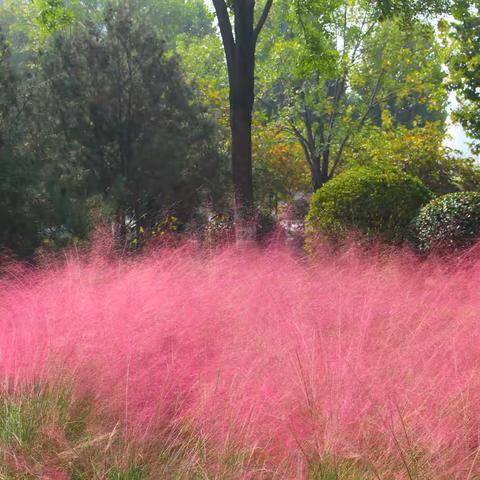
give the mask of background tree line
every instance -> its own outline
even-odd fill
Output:
[[[231,85],[214,11],[201,0],[29,0],[3,2],[0,16],[0,246],[28,256],[40,247],[59,248],[85,239],[93,228],[102,222],[114,227],[122,237],[137,242],[146,232],[159,233],[165,225],[177,229],[197,228],[220,212],[229,218],[236,181],[231,185],[229,160],[231,115],[228,92]],[[251,137],[252,174],[239,199],[272,215],[296,196],[319,189],[339,173],[359,165],[386,164],[421,178],[435,194],[478,189],[480,177],[475,162],[446,147],[448,90],[455,89],[461,104],[456,114],[474,138],[480,138],[478,115],[478,2],[427,2],[431,13],[452,12],[454,21],[426,18],[423,2],[372,2],[360,0],[278,0],[259,5],[253,12],[240,10],[242,0],[224,5],[233,33],[244,15],[249,16],[256,40],[256,49],[246,55],[254,64],[247,89],[254,89],[247,105],[251,112]],[[246,139],[241,137],[236,169],[250,155]]]

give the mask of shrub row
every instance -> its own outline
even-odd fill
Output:
[[[450,194],[437,198],[424,186],[421,180],[396,169],[384,169],[376,167],[357,167],[340,174],[317,191],[312,198],[306,221],[306,240],[307,248],[312,249],[319,240],[334,245],[339,245],[349,237],[358,236],[367,242],[378,241],[397,245],[407,241],[423,254],[433,251],[452,251],[469,246],[480,236],[480,192],[462,192]]]

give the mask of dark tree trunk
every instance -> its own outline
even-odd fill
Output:
[[[322,178],[322,174],[321,172],[319,163],[315,162],[314,161],[311,167],[312,182],[312,186],[313,190],[315,192],[323,185]]]
[[[236,231],[236,238],[242,240],[248,240],[255,234],[253,186],[252,175],[252,157],[251,134],[252,117],[250,109],[232,107],[231,112],[231,141],[232,168],[234,191],[234,207]]]
[[[253,22],[254,8],[254,2],[248,1],[238,1],[235,10],[235,35],[236,39],[233,62],[233,73],[230,77],[230,115],[232,168],[235,202],[234,208],[237,240],[251,240],[255,235],[254,208],[252,170],[252,115],[254,100],[254,80],[255,46]]]
[[[235,23],[233,31],[228,10],[225,0],[213,0],[222,37],[228,69],[230,92],[231,160],[234,192],[235,233],[237,241],[254,240],[256,233],[253,190],[252,167],[252,113],[254,101],[254,85],[255,51],[257,39],[269,13],[273,0],[267,0],[257,25],[254,25],[255,0],[232,0],[232,7]]]
[[[310,167],[312,179],[312,187],[314,192],[321,188],[324,184],[328,182],[330,178],[329,173],[329,154],[324,152],[322,156],[322,161],[320,161],[320,157],[316,156],[312,156],[312,161]]]

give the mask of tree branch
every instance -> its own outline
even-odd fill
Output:
[[[311,113],[311,109],[307,106],[304,92],[300,93],[303,106],[303,112],[302,116],[304,124],[306,130],[309,147],[312,152],[316,152],[316,145],[315,138],[313,132],[313,122]]]
[[[295,125],[290,119],[288,122],[291,128],[285,127],[285,131],[286,131],[294,135],[300,143],[302,147],[304,154],[305,160],[311,169],[312,167],[312,161],[307,140],[301,132]]]
[[[266,0],[266,2],[263,11],[255,28],[254,33],[254,42],[256,43],[258,39],[258,37],[263,27],[264,26],[270,12],[273,2],[273,0]]]
[[[375,104],[375,100],[379,91],[385,72],[383,68],[378,77],[367,106],[367,108],[360,120],[357,131],[361,130],[366,121],[371,110]],[[341,143],[335,159],[330,173],[328,178],[332,178],[341,160],[343,152],[349,140],[352,135],[352,129],[350,129],[345,136]]]
[[[230,82],[232,79],[235,51],[235,39],[234,39],[232,27],[228,10],[225,0],[213,0],[213,4],[215,9],[222,38],[225,54]]]

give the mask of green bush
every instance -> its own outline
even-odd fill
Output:
[[[433,200],[421,210],[417,217],[413,221],[411,227],[411,238],[414,245],[420,252],[427,253],[433,250],[442,251],[451,251],[470,246],[480,235],[480,193],[474,192],[459,192],[445,195]]]
[[[420,208],[432,198],[432,194],[419,179],[395,169],[386,169],[371,167],[357,167],[346,171],[326,184],[313,195],[306,221],[307,246],[321,238],[335,244],[354,234],[359,234],[368,240],[378,240],[388,243],[397,244],[403,241],[408,230],[408,226]]]

